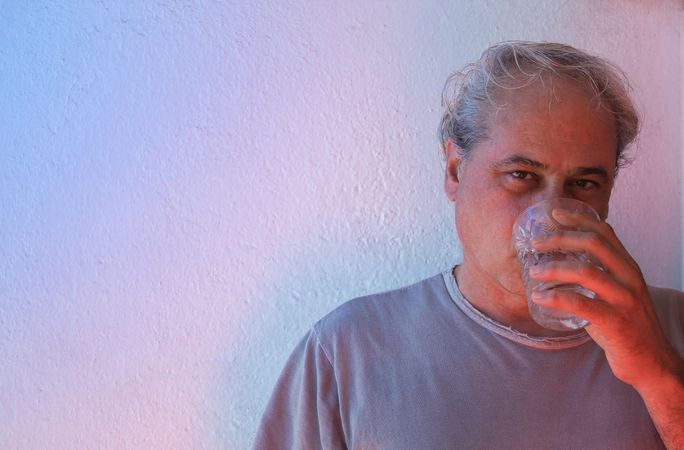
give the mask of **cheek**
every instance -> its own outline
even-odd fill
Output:
[[[601,219],[601,220],[605,221],[607,218],[609,213],[609,209],[610,191],[601,202],[601,204],[596,206],[595,208],[599,215]]]
[[[485,252],[492,257],[504,257],[509,255],[513,249],[512,234],[513,224],[521,212],[532,204],[532,199],[509,191],[489,177],[482,177],[482,179],[462,185],[462,194],[456,202],[456,224],[461,241],[474,252],[481,253]]]
[[[461,239],[467,243],[475,243],[482,248],[487,248],[487,253],[497,253],[506,254],[512,247],[512,234],[513,224],[519,215],[525,208],[510,201],[489,201],[481,199],[467,205],[462,205],[456,212],[456,223]]]
[[[609,201],[610,195],[606,195],[605,198],[600,198],[593,201],[589,201],[587,202],[598,214],[602,221],[606,221],[609,211]]]
[[[609,211],[608,206],[605,207],[601,209],[597,209],[597,214],[598,212],[601,221],[606,221],[608,217]]]

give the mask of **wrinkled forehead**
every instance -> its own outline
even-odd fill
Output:
[[[566,100],[570,97],[576,100],[582,100],[586,105],[587,113],[595,112],[601,109],[606,109],[600,95],[590,81],[586,79],[561,76],[545,73],[541,73],[534,77],[522,74],[501,80],[488,84],[489,107],[485,110],[486,117],[497,116],[504,117],[508,114],[514,114],[533,105],[544,105],[550,110],[553,106]]]
[[[496,141],[500,145],[551,150],[567,157],[592,159],[592,164],[604,164],[608,168],[615,164],[617,156],[617,135],[614,115],[597,103],[596,98],[591,90],[573,80],[556,79],[539,81],[517,89],[502,89],[484,121],[487,131],[487,139]]]

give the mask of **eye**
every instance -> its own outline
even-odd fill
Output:
[[[530,181],[534,179],[535,178],[535,174],[525,171],[516,170],[509,173],[510,174],[508,175],[517,180],[524,181]]]
[[[591,190],[599,188],[599,184],[597,182],[590,180],[583,179],[573,180],[572,184],[582,190]]]
[[[538,188],[541,182],[541,177],[537,174],[533,172],[522,170],[510,170],[502,173],[502,178],[501,178],[503,185],[512,192],[520,193],[529,191]]]

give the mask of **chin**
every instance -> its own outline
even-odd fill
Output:
[[[515,264],[514,269],[506,274],[506,276],[501,278],[502,284],[505,289],[512,293],[522,295],[520,296],[525,296],[525,289],[521,274],[522,273],[516,259],[513,264]]]

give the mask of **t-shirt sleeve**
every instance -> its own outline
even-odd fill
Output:
[[[332,362],[320,344],[317,332],[314,328],[302,339],[289,358],[280,376],[260,424],[254,446],[255,450],[270,449],[346,449],[340,415],[338,393]]]

